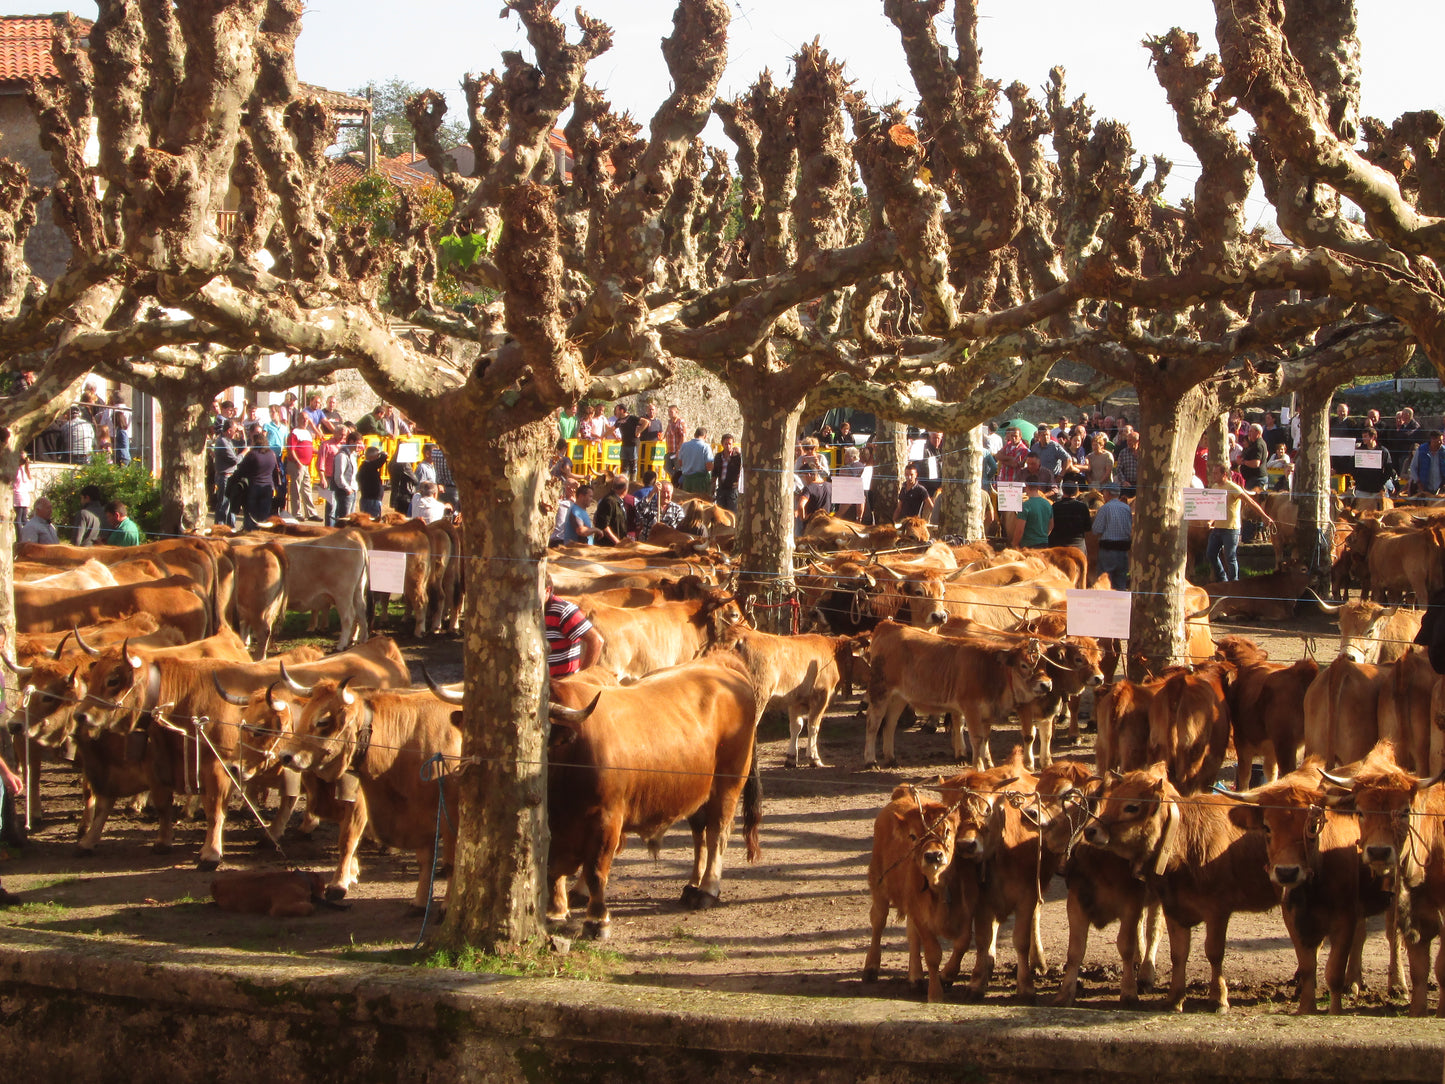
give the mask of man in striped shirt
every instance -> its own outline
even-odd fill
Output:
[[[1109,575],[1112,590],[1127,590],[1129,583],[1129,551],[1132,534],[1132,513],[1130,507],[1121,499],[1118,484],[1110,481],[1103,488],[1109,500],[1095,513],[1091,530],[1099,540],[1098,568]]]
[[[590,621],[574,603],[555,596],[551,575],[546,576],[545,629],[548,646],[549,675],[554,678],[562,677],[585,670],[599,660],[603,646],[603,640]]]

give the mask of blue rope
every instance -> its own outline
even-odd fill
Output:
[[[435,766],[436,774],[432,777],[436,780],[438,788],[438,807],[434,837],[433,856],[428,878],[427,900],[420,931],[413,949],[419,949],[422,945],[432,906],[435,878],[441,850],[440,844],[442,819],[445,814],[449,828],[451,825],[450,817],[445,808],[445,799],[441,773],[445,760],[444,754],[437,753],[422,764],[419,773],[422,782],[428,782],[428,768]]]

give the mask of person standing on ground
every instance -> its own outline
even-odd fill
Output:
[[[214,476],[216,480],[216,498],[214,524],[235,528],[235,510],[231,508],[226,489],[245,453],[244,442],[239,424],[233,417],[214,441],[212,451]]]
[[[78,546],[94,545],[100,542],[104,527],[105,497],[101,490],[93,485],[87,485],[81,489],[82,506],[78,514],[74,535],[74,543]]]
[[[545,577],[545,597],[544,602],[545,630],[548,647],[549,676],[553,678],[563,677],[586,670],[599,660],[605,643],[588,619],[574,603],[556,596],[552,579],[549,572]]]
[[[626,405],[621,402],[616,405],[612,428],[621,444],[620,451],[620,471],[630,477],[636,475],[638,463],[639,435],[646,423],[642,417],[630,414]]]
[[[113,436],[115,459],[116,464],[120,466],[127,466],[132,460],[130,424],[130,410],[121,406],[112,408],[113,426],[114,424]]]
[[[70,464],[88,464],[94,451],[95,435],[94,427],[81,406],[73,406],[69,418],[63,428]]]
[[[1077,497],[1081,485],[1077,478],[1067,477],[1061,484],[1062,496],[1053,504],[1052,521],[1047,541],[1050,547],[1063,546],[1072,547],[1087,556],[1085,537],[1091,529],[1091,516],[1087,505]]]
[[[331,488],[334,498],[333,525],[341,525],[354,509],[358,482],[357,439],[354,429],[345,429],[338,438],[336,451],[331,464]]]
[[[110,502],[106,509],[107,517],[107,524],[110,529],[107,544],[113,546],[138,546],[141,542],[141,533],[138,526],[128,515],[128,506],[123,502],[118,500]]]
[[[1013,524],[1012,545],[1017,548],[1043,548],[1049,546],[1049,536],[1053,518],[1053,506],[1041,491],[1038,482],[1030,481],[1025,484],[1025,498],[1020,512]]]
[[[1377,468],[1358,466],[1354,468],[1354,508],[1356,512],[1381,509],[1387,492],[1396,479],[1394,464],[1388,452],[1379,449],[1377,430],[1367,429],[1362,432],[1360,450],[1364,452],[1380,451],[1381,466]]]
[[[861,477],[864,469],[859,448],[849,445],[842,450],[843,461],[835,477]],[[835,516],[855,522],[860,522],[864,505],[858,504],[835,506]]]
[[[384,458],[382,449],[376,445],[366,446],[363,460],[358,468],[358,480],[359,510],[379,520],[382,513],[382,497],[384,487],[382,473]]]
[[[24,784],[23,778],[9,766],[4,759],[0,757],[0,789],[17,799],[23,794]],[[21,897],[4,889],[3,883],[0,883],[0,907],[10,907],[19,905],[24,902]],[[3,817],[4,802],[0,802],[0,817]],[[0,830],[5,826],[0,823]]]
[[[52,522],[53,509],[49,499],[42,496],[35,501],[32,514],[18,532],[18,543],[33,543],[59,545],[59,539]]]
[[[391,461],[389,470],[391,487],[391,504],[393,509],[404,515],[409,515],[412,499],[415,494],[418,481],[412,462],[401,462],[402,449],[406,445],[398,445],[397,450]]]
[[[1099,538],[1098,569],[1109,576],[1111,588],[1117,591],[1127,591],[1129,584],[1129,552],[1132,534],[1132,512],[1129,506],[1121,497],[1117,483],[1109,482],[1104,487],[1107,500],[1094,515],[1090,530]]]
[[[275,489],[281,474],[279,460],[269,443],[269,439],[260,427],[254,427],[251,433],[251,446],[236,467],[235,475],[247,482],[247,491],[243,524],[245,530],[255,530],[259,524],[270,519],[273,509]]]
[[[706,496],[710,491],[710,473],[713,462],[713,452],[707,441],[707,431],[705,427],[699,427],[695,430],[694,438],[681,446],[677,454],[677,461],[680,474],[680,488],[690,493]]]
[[[678,453],[686,441],[685,426],[679,406],[673,404],[668,407],[668,421],[663,431],[663,437],[665,448],[665,468],[675,486],[681,475],[677,460]]]
[[[797,493],[795,500],[795,536],[801,536],[809,517],[819,510],[825,510],[831,505],[831,484],[827,476],[815,469],[806,475],[803,489]]]
[[[712,490],[713,498],[720,507],[733,512],[737,512],[737,487],[742,468],[740,451],[736,448],[733,434],[727,433],[722,436],[721,447],[714,459],[712,470]]]
[[[627,539],[628,523],[627,511],[624,501],[629,482],[627,475],[618,475],[613,480],[609,491],[599,502],[594,520],[594,524],[599,533],[597,540],[598,544],[615,546]]]
[[[293,516],[300,520],[317,520],[311,485],[310,469],[315,452],[311,431],[304,427],[296,427],[288,434],[286,447],[285,470],[288,483],[288,506]]]
[[[1212,467],[1213,483],[1212,488],[1225,490],[1227,494],[1227,513],[1224,521],[1211,521],[1205,557],[1220,582],[1231,582],[1239,579],[1237,554],[1243,505],[1251,508],[1266,525],[1272,525],[1274,521],[1246,490],[1230,478],[1228,467],[1219,462]]]
[[[1445,484],[1445,450],[1442,446],[1442,434],[1436,431],[1428,434],[1426,442],[1418,446],[1411,463],[1409,474],[1411,495],[1438,495]]]
[[[577,432],[579,421],[576,403],[559,408],[556,418],[556,424],[559,437],[564,440],[574,438]]]
[[[565,522],[563,534],[564,542],[593,545],[604,533],[594,526],[589,510],[593,496],[592,486],[584,484],[578,487],[576,495]]]
[[[12,486],[15,523],[19,527],[23,527],[28,519],[34,499],[34,484],[30,469],[30,456],[22,451],[16,468]]]
[[[932,511],[933,501],[927,490],[919,481],[917,467],[910,463],[905,469],[903,478],[893,513],[893,522],[898,522],[905,518],[916,517],[928,519]]]

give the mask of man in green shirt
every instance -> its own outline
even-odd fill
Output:
[[[570,405],[559,410],[556,421],[559,435],[562,439],[571,439],[575,438],[579,422],[576,405]]]
[[[1031,483],[1025,485],[1025,496],[1021,511],[1014,522],[1012,543],[1015,547],[1032,548],[1047,547],[1049,534],[1052,526],[1053,507],[1049,500],[1043,496],[1037,484]]]
[[[128,506],[123,501],[112,501],[106,508],[107,525],[111,528],[107,541],[108,545],[123,546],[135,546],[141,543],[141,535],[138,525],[128,517]]]

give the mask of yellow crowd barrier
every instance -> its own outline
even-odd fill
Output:
[[[384,463],[382,474],[384,479],[390,481],[390,467],[399,446],[406,444],[414,444],[418,446],[416,462],[420,462],[425,446],[437,443],[425,434],[414,434],[402,437],[369,434],[359,437],[363,448],[361,455],[365,455],[365,448],[376,446],[382,448]],[[320,448],[323,442],[319,436],[312,440],[316,453],[313,457],[310,469],[311,482],[316,485],[324,485],[319,472]]]

